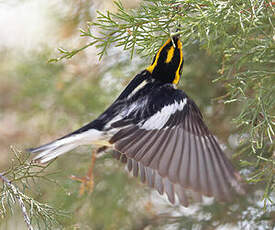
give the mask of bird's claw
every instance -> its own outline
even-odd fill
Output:
[[[76,175],[71,175],[71,179],[76,181],[81,182],[80,188],[79,191],[79,195],[83,195],[85,192],[86,190],[90,195],[93,191],[94,187],[94,181],[93,170],[96,159],[96,152],[94,152],[93,154],[92,152],[91,163],[91,164],[88,172],[86,176],[82,177],[74,176]]]
[[[77,181],[82,183],[81,184],[79,190],[79,195],[83,196],[82,195],[86,192],[84,191],[87,191],[89,195],[90,194],[93,192],[94,184],[94,179],[93,175],[89,176],[88,175],[83,177],[79,177],[74,175],[72,175],[71,174],[70,179]]]

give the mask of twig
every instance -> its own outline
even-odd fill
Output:
[[[26,222],[28,229],[29,230],[33,230],[33,227],[32,227],[30,219],[27,213],[27,211],[24,203],[20,195],[19,196],[20,192],[17,189],[3,174],[4,173],[0,173],[0,179],[4,182],[2,183],[6,183],[12,190],[19,203],[21,209],[23,213],[24,221]]]

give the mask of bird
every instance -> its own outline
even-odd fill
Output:
[[[176,88],[182,74],[184,60],[183,53],[183,45],[178,34],[169,37],[156,53],[151,64],[135,76],[121,93],[107,109],[94,120],[73,132],[39,147],[27,150],[36,154],[33,160],[40,163],[46,163],[82,145],[92,145],[97,147],[97,152],[108,149],[113,151],[112,155],[126,164],[129,171],[135,176],[140,176],[141,181],[158,191],[160,195],[165,194],[172,205],[176,202],[184,206],[188,206],[192,197],[201,201],[203,197],[212,197],[221,202],[232,201],[235,193],[244,194],[240,175],[233,167],[231,163],[221,148],[216,138],[209,130],[203,121],[203,117],[197,105],[183,90]]]

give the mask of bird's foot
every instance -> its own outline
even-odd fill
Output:
[[[90,195],[93,191],[94,187],[94,177],[93,172],[94,166],[96,159],[96,152],[92,152],[91,162],[89,170],[86,176],[82,177],[74,176],[76,175],[71,175],[71,179],[76,181],[81,182],[81,184],[79,190],[79,195],[83,195],[85,192],[86,190]]]
[[[92,176],[93,177],[86,176],[80,177],[73,175],[72,176],[71,174],[70,179],[77,181],[82,183],[81,184],[79,190],[79,195],[82,196],[85,192],[86,190],[90,195],[93,191],[94,185],[94,177]]]

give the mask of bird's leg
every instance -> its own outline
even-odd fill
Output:
[[[96,159],[96,154],[100,152],[105,150],[107,148],[103,147],[101,148],[96,149],[98,150],[92,151],[92,154],[90,166],[87,175],[83,177],[78,177],[73,175],[70,177],[73,181],[74,180],[81,182],[80,188],[79,190],[79,194],[82,195],[83,195],[86,190],[87,190],[89,194],[93,192],[94,184],[94,178],[93,171]]]

